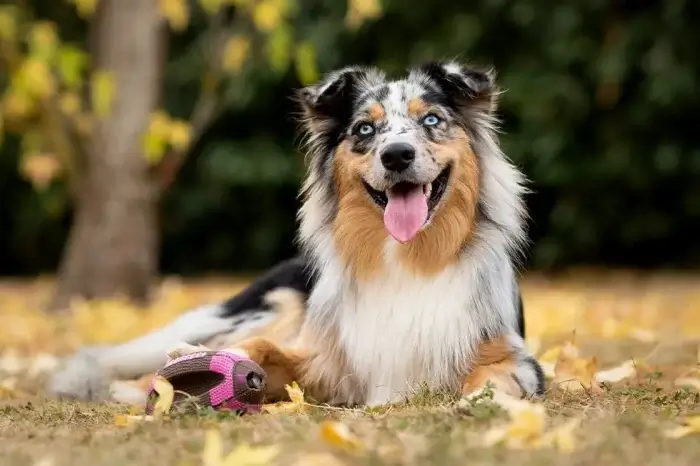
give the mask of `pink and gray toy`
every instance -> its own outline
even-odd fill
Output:
[[[155,374],[163,377],[171,383],[175,392],[173,406],[190,399],[200,406],[231,410],[242,413],[252,413],[260,411],[266,386],[266,375],[263,369],[253,361],[225,351],[201,351],[174,358]],[[146,408],[146,414],[152,414],[158,396],[151,381]]]

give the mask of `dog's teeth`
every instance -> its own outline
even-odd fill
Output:
[[[432,189],[432,185],[430,183],[423,185],[423,190],[426,197],[429,197],[431,194]]]

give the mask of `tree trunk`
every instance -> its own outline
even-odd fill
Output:
[[[147,160],[141,147],[142,136],[148,125],[150,115],[157,107],[159,101],[166,36],[163,32],[164,23],[157,6],[157,0],[101,0],[92,26],[93,68],[111,72],[115,80],[116,92],[109,115],[95,122],[94,132],[89,142],[86,164],[77,190],[75,202],[75,218],[59,269],[58,288],[51,307],[55,309],[66,308],[71,298],[79,296],[91,299],[123,295],[139,302],[147,301],[150,288],[157,273],[159,243],[157,222],[158,198],[154,183],[149,177]]]

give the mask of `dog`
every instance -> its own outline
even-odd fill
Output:
[[[374,406],[403,401],[421,387],[470,397],[489,387],[511,396],[528,397],[544,393],[543,370],[526,349],[523,309],[517,273],[526,243],[525,178],[501,151],[497,137],[497,102],[499,94],[494,72],[452,61],[437,61],[417,66],[396,80],[374,67],[354,66],[336,70],[296,94],[308,170],[301,190],[299,256],[282,262],[225,303],[195,308],[161,329],[121,345],[85,348],[72,357],[49,381],[48,390],[52,395],[82,399],[144,402],[144,382],[170,358],[199,346],[231,351],[257,362],[267,372],[266,402],[285,399],[285,385],[295,380],[310,397],[325,404],[350,406]],[[122,380],[140,378],[142,383],[130,384]]]

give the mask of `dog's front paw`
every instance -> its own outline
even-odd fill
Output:
[[[100,347],[84,349],[64,361],[49,379],[46,388],[49,396],[87,401],[104,401],[110,399],[110,377],[106,370],[100,365],[99,359]]]

